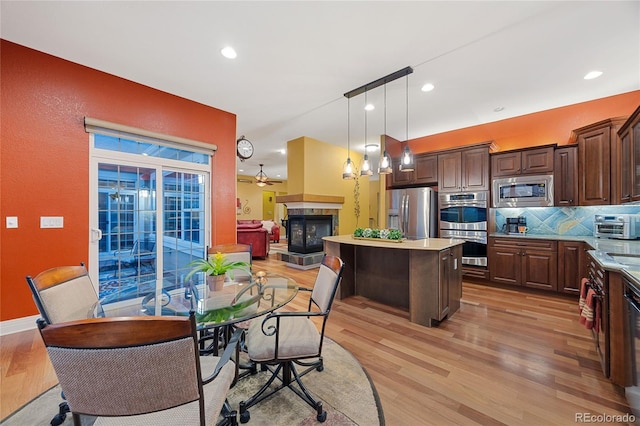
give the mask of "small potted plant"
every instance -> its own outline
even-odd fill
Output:
[[[224,281],[227,274],[233,279],[233,270],[239,269],[244,270],[250,273],[250,264],[243,261],[231,261],[226,258],[225,254],[219,252],[210,255],[205,259],[195,259],[187,265],[193,267],[191,271],[187,274],[184,281],[188,281],[195,273],[204,272],[207,277],[207,282],[211,290],[221,290],[224,284]]]

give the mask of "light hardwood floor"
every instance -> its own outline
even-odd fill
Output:
[[[603,378],[589,332],[578,323],[577,302],[570,298],[480,285],[464,282],[461,310],[435,328],[427,328],[409,322],[407,312],[357,297],[336,301],[328,323],[327,335],[350,351],[368,371],[378,391],[388,425],[575,425],[577,413],[620,415],[630,412],[622,390]],[[1,337],[1,415],[2,419],[57,382],[38,334],[34,330]],[[287,267],[272,255],[268,260],[254,262],[254,269],[270,270],[291,276],[304,286],[312,286],[318,270],[302,271]],[[306,301],[301,294],[286,308],[296,310],[305,310]]]

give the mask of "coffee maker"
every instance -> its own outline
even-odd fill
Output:
[[[505,233],[508,234],[518,234],[519,232],[518,228],[520,221],[521,218],[515,217],[517,218],[507,218],[506,221],[506,226]]]

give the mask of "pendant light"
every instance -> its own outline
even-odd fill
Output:
[[[263,164],[260,164],[260,169],[259,173],[255,176],[256,181],[256,185],[260,187],[264,187],[265,186],[268,179],[267,175],[263,172]]]
[[[355,179],[356,176],[354,172],[354,166],[350,158],[350,98],[348,98],[348,154],[347,159],[343,166],[343,173],[342,177],[346,180]]]
[[[366,108],[367,104],[367,93],[365,90],[365,101],[364,124],[364,139],[365,151],[360,173],[361,176],[369,176],[373,175],[373,170],[372,172],[371,167],[366,149],[367,141],[367,116],[368,112]]]
[[[401,161],[399,166],[399,170],[403,172],[407,172],[414,171],[415,167],[413,155],[408,146],[408,119],[409,115],[408,86],[408,75],[406,78],[406,133],[405,144],[401,158]]]
[[[386,150],[386,121],[387,123],[386,116],[386,83],[384,86],[384,127],[385,147],[379,161],[378,173],[381,175],[387,174],[391,174],[393,170],[392,169],[392,162]]]

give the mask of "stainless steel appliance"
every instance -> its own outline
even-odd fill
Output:
[[[640,238],[640,215],[634,214],[615,214],[611,215],[595,215],[594,220],[594,237],[602,238],[625,239],[635,239]]]
[[[427,187],[417,188],[397,189],[388,191],[387,197],[388,203],[388,227],[398,229],[402,232],[404,237],[410,239],[420,239],[438,236],[437,219],[437,193],[431,188]]]
[[[462,263],[466,265],[487,267],[487,230],[488,192],[455,193],[440,194],[439,200],[440,208],[440,238],[455,238],[464,239]]]
[[[537,175],[533,176],[522,176],[506,178],[497,178],[492,180],[492,193],[493,207],[499,208],[506,207],[538,207],[553,206],[554,201],[553,194],[553,175]]]

